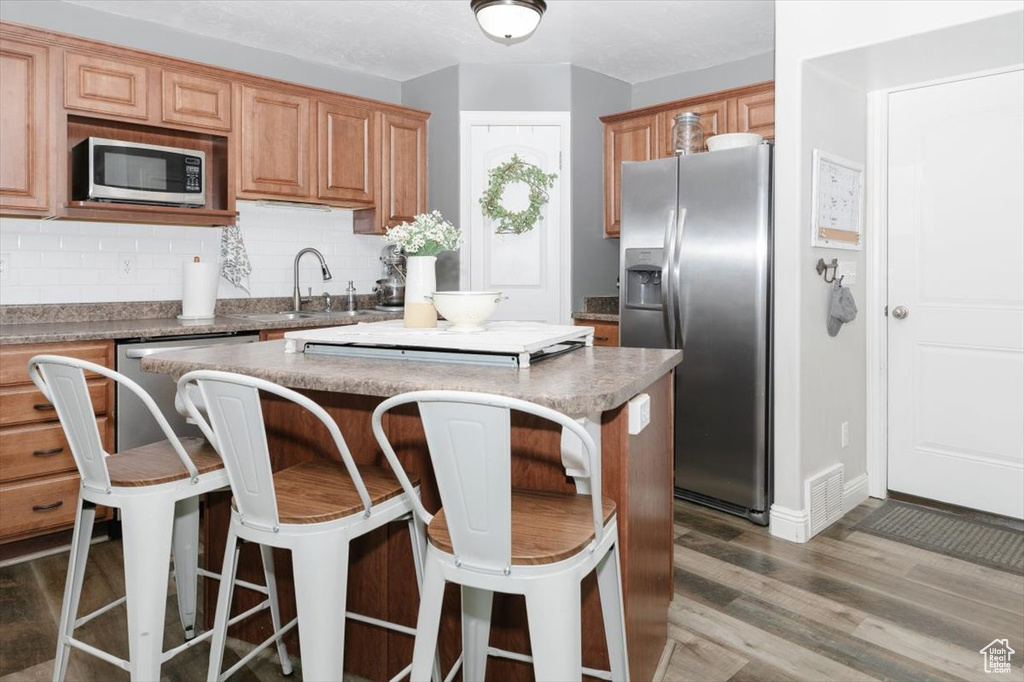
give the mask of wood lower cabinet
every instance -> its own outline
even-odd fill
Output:
[[[380,176],[374,201],[375,209],[355,212],[354,231],[361,234],[382,234],[389,228],[411,220],[418,214],[427,211],[427,154],[426,139],[428,114],[406,115],[384,111],[380,117],[380,154],[379,158]]]
[[[149,66],[69,51],[65,53],[64,86],[65,108],[145,120],[149,118]]]
[[[605,237],[619,236],[621,217],[621,163],[627,161],[646,161],[657,157],[656,150],[657,131],[654,115],[627,119],[606,125],[604,133],[605,181]]]
[[[55,411],[29,378],[26,365],[29,358],[38,354],[52,354],[79,358],[109,367],[113,367],[113,342],[96,342],[12,345],[0,347],[0,499],[3,503],[0,518],[0,544],[25,539],[69,528],[73,525],[78,498],[79,480],[74,461]],[[113,450],[114,430],[114,387],[112,381],[96,374],[88,374],[87,383],[103,447],[109,452]],[[106,517],[108,511],[98,507],[97,521]]]
[[[0,120],[0,209],[44,211],[49,207],[49,106],[48,87],[49,49],[43,46],[3,39],[0,42],[0,105],[3,111]]]
[[[379,153],[378,117],[372,109],[340,102],[319,101],[317,105],[317,134],[318,198],[361,203],[369,205],[374,202],[375,176]]]
[[[754,85],[656,105],[639,109],[601,117],[605,131],[604,147],[605,209],[604,233],[606,237],[617,237],[620,233],[621,164],[625,161],[637,161],[670,157],[674,154],[672,131],[675,115],[686,112],[699,113],[705,139],[717,134],[747,132],[760,134],[768,141],[774,140],[774,82],[766,82]],[[651,145],[650,153],[644,154],[644,144]]]
[[[594,345],[598,346],[615,347],[619,346],[619,324],[614,322],[583,320],[574,320],[575,326],[585,326],[594,328]]]
[[[311,103],[309,98],[278,91],[242,86],[240,90],[239,196],[306,199],[312,196],[311,170],[312,126],[310,115]]]
[[[231,130],[231,84],[227,81],[165,69],[162,74],[162,121],[170,123],[176,123],[222,131]]]

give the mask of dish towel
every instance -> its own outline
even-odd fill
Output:
[[[830,337],[836,337],[842,325],[855,319],[857,312],[857,307],[850,290],[837,281],[833,285],[830,296],[829,310],[827,322],[827,331]]]
[[[240,228],[240,226],[226,226],[222,228],[220,253],[221,265],[221,276],[235,286],[249,293],[248,278],[252,271],[252,267],[245,247]]]

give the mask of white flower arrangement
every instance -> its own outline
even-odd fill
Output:
[[[459,248],[463,240],[461,230],[445,219],[437,210],[430,213],[416,215],[411,223],[406,222],[387,230],[382,239],[399,247],[409,256],[435,256],[442,251],[455,250]]]

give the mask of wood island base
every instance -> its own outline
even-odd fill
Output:
[[[602,492],[617,503],[628,651],[632,680],[652,680],[667,638],[667,611],[673,593],[672,576],[673,386],[671,371],[642,391],[651,396],[651,423],[637,435],[627,434],[628,409],[625,403],[601,414]],[[352,543],[349,572],[348,611],[415,627],[419,602],[407,526],[403,523],[380,529]],[[561,432],[557,427],[527,415],[513,414],[512,482],[515,488],[575,493],[575,487],[561,465]],[[310,414],[288,402],[265,395],[264,412],[275,471],[316,457],[338,457],[325,429]],[[411,661],[413,637],[348,620],[344,653],[346,671],[373,680],[389,680]],[[357,463],[388,467],[371,431],[370,416],[382,398],[332,392],[304,391],[326,409],[338,423]],[[384,428],[407,472],[420,476],[424,505],[433,513],[439,506],[435,482],[430,470],[424,434],[414,405],[385,415]],[[509,651],[530,654],[525,604],[521,596],[495,594],[489,645]],[[591,669],[609,669],[595,575],[585,578],[582,588],[582,621],[583,665]],[[204,525],[205,565],[211,571],[220,572],[230,513],[229,493],[208,495]],[[443,671],[448,672],[461,652],[459,587],[448,584],[439,643]],[[285,623],[296,615],[290,553],[275,549],[278,589]],[[530,664],[491,656],[487,669],[487,680],[532,680]],[[268,611],[233,627],[228,634],[250,642],[262,641],[272,630]],[[264,583],[257,548],[248,544],[242,548],[238,579]],[[211,628],[217,595],[216,584],[205,585],[205,628]],[[237,588],[232,613],[254,607],[260,596]],[[287,643],[291,652],[298,652],[298,638],[293,630]]]

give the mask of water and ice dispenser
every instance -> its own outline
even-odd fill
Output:
[[[631,248],[625,250],[625,304],[626,308],[655,310],[661,308],[663,299],[662,284],[663,248]]]

